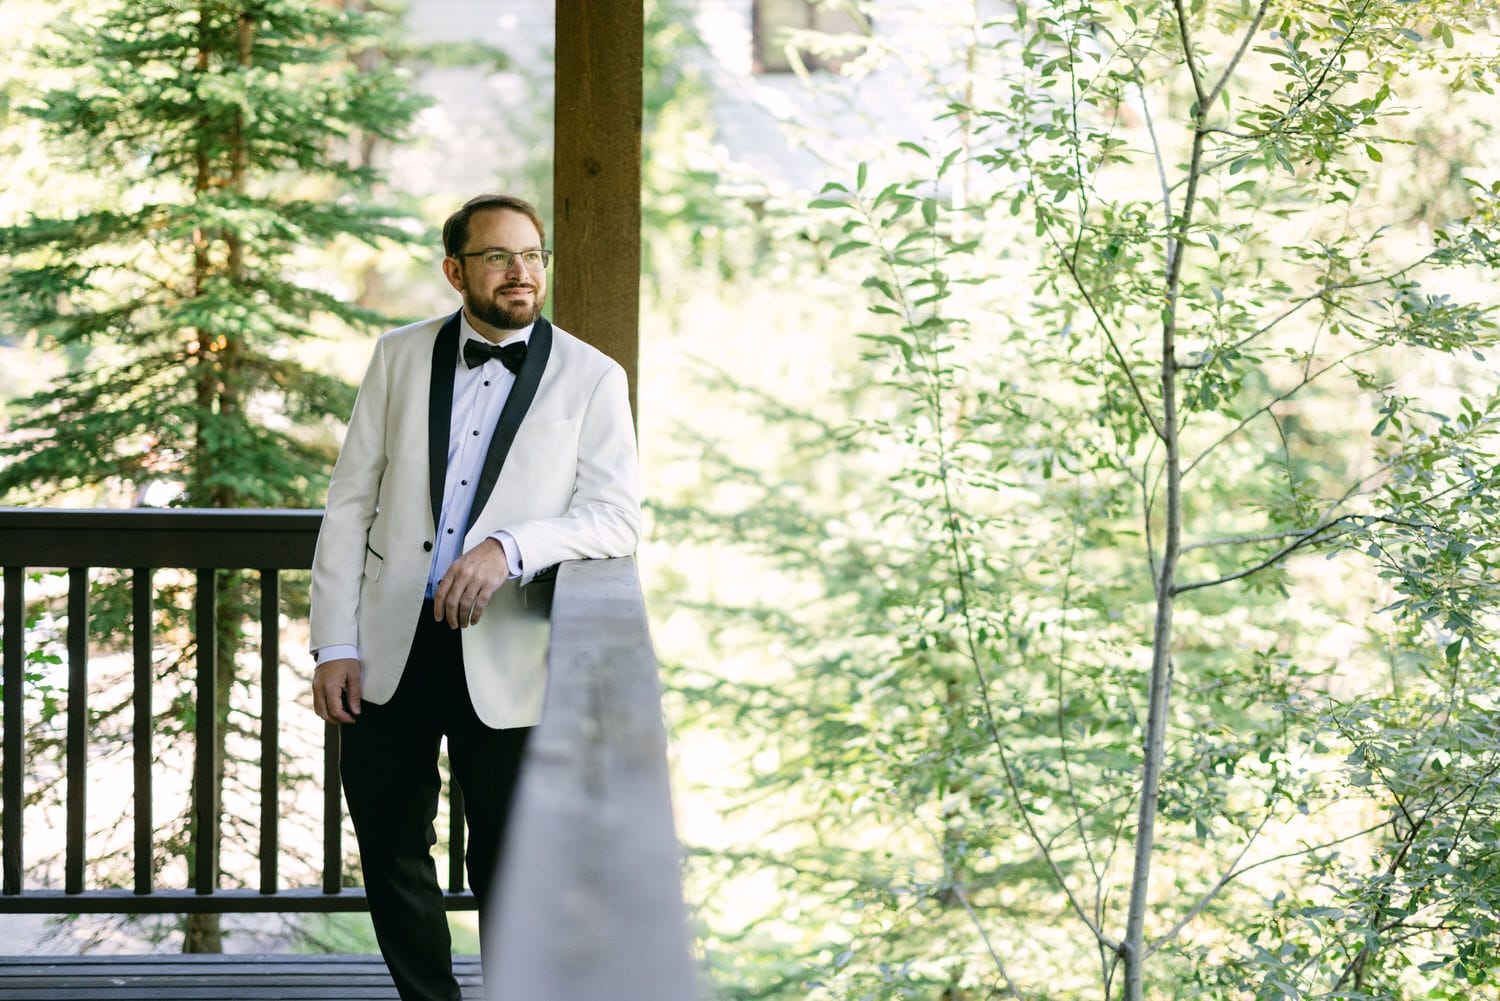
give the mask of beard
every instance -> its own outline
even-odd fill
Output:
[[[512,284],[496,289],[494,297],[486,300],[465,293],[465,305],[471,316],[497,329],[506,330],[519,330],[533,324],[541,314],[546,295],[537,291],[536,286],[528,284]],[[533,301],[529,303],[503,301],[498,297],[502,291],[519,287],[530,288],[533,293]]]

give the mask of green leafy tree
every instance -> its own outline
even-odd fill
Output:
[[[116,196],[57,217],[33,217],[0,231],[0,307],[15,327],[80,361],[58,384],[16,403],[1,451],[0,496],[31,503],[71,494],[140,503],[154,482],[174,505],[217,508],[305,506],[319,498],[336,449],[326,427],[351,409],[352,388],[299,362],[294,345],[325,333],[368,328],[381,318],[351,305],[316,272],[317,251],[346,242],[410,244],[414,228],[393,208],[369,197],[379,178],[360,153],[371,137],[398,138],[419,106],[401,72],[371,56],[392,26],[387,17],[303,0],[148,2],[113,3],[80,15],[41,56],[69,80],[20,109],[38,119],[62,167],[97,176]],[[221,581],[218,646],[221,734],[231,732],[236,656],[244,615],[244,581],[237,576]],[[193,951],[219,948],[217,916],[190,916],[185,947]],[[187,827],[176,846],[190,858],[212,834]],[[215,757],[218,786],[225,782],[225,748],[199,748]],[[169,588],[162,616],[182,612]],[[190,649],[171,670],[186,671],[192,663]]]
[[[1497,333],[1481,275],[1497,261],[1496,192],[1464,169],[1486,137],[1467,110],[1484,107],[1494,78],[1492,35],[1462,4],[1028,3],[987,22],[975,7],[967,59],[939,136],[902,144],[909,160],[864,165],[813,204],[833,220],[831,261],[853,268],[872,297],[864,364],[837,397],[805,409],[754,396],[742,406],[765,417],[780,457],[761,463],[702,439],[718,473],[700,501],[658,515],[694,539],[737,536],[753,546],[775,596],[719,605],[723,651],[775,637],[781,664],[761,679],[679,677],[678,691],[709,720],[771,737],[775,753],[754,756],[753,802],[780,805],[781,836],[704,864],[774,871],[801,915],[773,907],[753,932],[723,944],[801,955],[740,977],[743,995],[875,998],[1459,997],[1490,989],[1500,902],[1495,559],[1497,391],[1484,359]],[[1434,147],[1450,150],[1441,171],[1417,170]]]

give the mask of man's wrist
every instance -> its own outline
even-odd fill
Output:
[[[507,568],[507,579],[514,579],[521,576],[523,568],[522,560],[518,545],[514,537],[510,532],[502,530],[489,535],[488,539],[495,541],[501,548],[506,560]]]
[[[315,664],[319,665],[334,660],[351,659],[356,660],[360,659],[359,651],[357,645],[349,644],[332,644],[313,650]]]

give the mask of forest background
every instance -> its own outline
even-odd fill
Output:
[[[778,132],[811,191],[722,140],[736,125],[697,29],[716,4],[649,2],[640,427],[652,526],[640,557],[663,669],[699,947],[713,995],[737,998],[1500,998],[1500,664],[1496,664],[1495,271],[1497,259],[1496,12],[1464,3],[835,3],[787,41],[796,114]],[[443,308],[435,257],[419,239],[468,189],[394,184],[413,145],[396,135],[324,150],[395,171],[341,179],[364,199],[410,214],[367,241],[297,247],[290,269],[359,308],[401,318]],[[41,142],[32,97],[89,72],[16,47],[5,65],[3,226],[131,199],[130,191]],[[547,193],[546,48],[448,52],[512,94],[491,186]],[[58,347],[55,328],[35,321],[6,331],[0,393],[13,400],[64,383],[124,350],[106,330]],[[374,320],[322,309],[318,338],[286,347],[307,371],[357,379]],[[172,472],[104,478],[55,502],[130,503],[153,481],[174,501]],[[6,4],[16,35],[45,46],[54,5]],[[432,69],[436,53],[385,41],[381,66]],[[28,442],[13,409],[5,424],[12,476]],[[289,168],[258,183],[308,195],[308,178]],[[295,440],[327,450],[338,428],[317,420]],[[6,502],[44,498],[58,482],[36,481]],[[325,944],[348,929],[299,929]],[[12,252],[10,276],[37,262]]]

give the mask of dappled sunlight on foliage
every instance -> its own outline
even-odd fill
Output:
[[[684,747],[734,733],[744,749],[721,795],[742,806],[695,857],[709,959],[724,997],[911,998],[1473,996],[1497,960],[1495,657],[1496,393],[1489,175],[1494,25],[1473,21],[1463,7],[1363,4],[1308,13],[1289,7],[1034,4],[931,24],[959,53],[917,98],[937,108],[931,130],[831,168],[821,194],[760,224],[804,236],[774,243],[777,264],[671,309],[672,348],[716,362],[695,389],[674,389],[655,515],[664,600],[716,622],[669,673]],[[786,296],[770,311],[746,309],[758,281]],[[1442,169],[1415,171],[1438,148],[1449,152]]]

